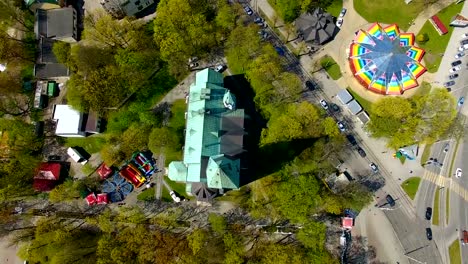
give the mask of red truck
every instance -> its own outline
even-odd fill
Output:
[[[141,186],[145,181],[144,177],[142,177],[141,172],[137,169],[131,164],[123,166],[119,173],[121,176],[132,184],[137,188]]]

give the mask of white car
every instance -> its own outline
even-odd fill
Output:
[[[338,127],[341,132],[345,132],[346,131],[346,127],[344,123],[345,122],[339,121],[337,123]]]
[[[174,191],[171,191],[170,194],[171,198],[175,201],[173,202],[179,203],[181,201],[180,197],[177,196]]]
[[[459,52],[455,55],[455,59],[458,59],[463,57],[464,55],[465,57],[465,53],[463,52]]]
[[[322,107],[326,110],[328,109],[328,104],[325,100],[321,99],[323,100],[320,100],[320,103]]]
[[[337,27],[341,27],[343,23],[343,18],[341,17],[340,16],[337,20],[336,25]]]
[[[458,51],[462,52],[463,51],[468,49],[468,44],[463,44],[465,45],[461,45],[458,49]]]
[[[468,33],[465,33],[461,35],[462,39],[468,38]]]
[[[221,72],[225,69],[225,65],[221,64],[219,65],[218,65],[213,69],[217,72]]]
[[[347,9],[346,8],[342,8],[341,13],[340,11],[339,17],[342,18],[344,17],[347,11]]]
[[[454,67],[449,70],[450,73],[454,73],[460,70],[461,70],[461,66],[459,65],[455,67]]]
[[[462,169],[461,168],[457,168],[455,174],[455,175],[457,178],[461,178],[462,174]]]

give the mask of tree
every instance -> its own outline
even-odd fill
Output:
[[[324,128],[324,132],[326,136],[327,135],[331,137],[337,137],[341,135],[336,123],[336,121],[331,117],[326,117],[323,122],[322,124]]]
[[[265,264],[298,264],[307,263],[305,256],[301,250],[291,245],[286,245],[278,243],[269,242],[265,242],[258,245],[254,250],[254,263]],[[320,263],[326,263],[325,261]]]
[[[151,151],[155,153],[160,153],[162,148],[179,149],[180,147],[179,143],[179,139],[176,133],[169,128],[167,127],[164,127],[160,128],[153,128],[149,136],[149,141],[148,146]]]
[[[400,97],[386,97],[379,100],[372,105],[372,113],[380,117],[387,118],[393,118],[401,120],[412,115],[413,114],[411,103],[407,99]]]
[[[205,231],[201,229],[195,229],[192,233],[187,236],[189,246],[191,249],[194,255],[195,255],[205,246],[207,238],[207,235]]]
[[[420,43],[424,43],[428,41],[429,40],[429,36],[428,35],[424,33],[425,34],[418,34],[417,37],[417,41]]]
[[[225,218],[222,216],[218,215],[214,213],[210,213],[208,217],[208,221],[210,222],[212,230],[219,234],[219,235],[223,235],[225,233],[227,228],[227,224]]]
[[[236,27],[231,33],[226,43],[226,52],[225,50],[226,57],[232,72],[235,74],[245,73],[246,70],[254,67],[250,67],[252,60],[260,53],[262,46],[261,41],[257,33],[258,29],[252,25],[247,27],[241,26]]]
[[[53,52],[59,62],[63,64],[68,65],[69,63],[69,61],[71,50],[70,44],[65,42],[59,41],[58,41],[54,43],[53,48]]]
[[[61,184],[55,187],[49,194],[49,200],[52,202],[63,202],[70,201],[75,199],[80,198],[79,186],[78,182],[74,182],[73,180],[66,180]]]

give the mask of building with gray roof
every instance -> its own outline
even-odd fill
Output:
[[[339,92],[338,92],[336,96],[342,104],[346,104],[350,102],[353,98],[351,94],[345,89],[343,89]]]
[[[358,113],[362,111],[362,108],[360,104],[355,100],[351,100],[351,101],[347,103],[347,106],[350,111],[353,115],[357,115]]]
[[[294,23],[296,28],[298,32],[302,37],[305,42],[309,42],[314,44],[321,45],[333,39],[338,30],[337,26],[335,25],[333,16],[325,12],[322,8],[317,8],[311,13],[304,13],[296,19]]]
[[[72,7],[63,7],[65,8],[49,9],[48,10],[42,9],[37,9],[35,16],[35,29],[36,39],[47,38],[66,42],[71,43],[78,41],[77,20],[77,15],[75,9]]]

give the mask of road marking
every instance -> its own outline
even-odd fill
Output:
[[[426,170],[422,178],[428,181],[433,183],[439,187],[444,187],[449,189],[457,194],[463,199],[468,202],[468,190],[467,190],[452,178],[444,177],[446,176],[427,170]]]

